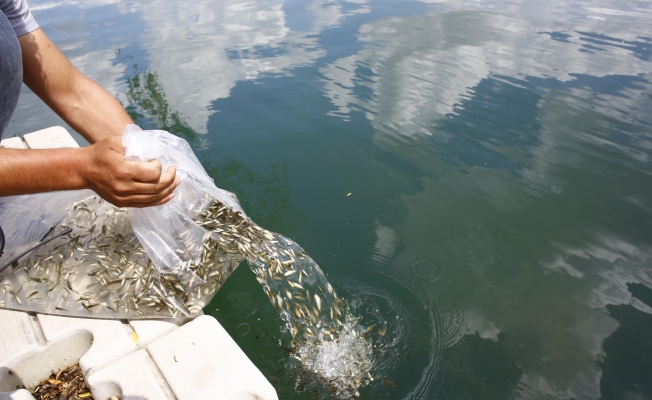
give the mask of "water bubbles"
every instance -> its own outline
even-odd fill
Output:
[[[414,262],[410,266],[410,270],[415,277],[420,281],[428,281],[432,282],[437,280],[443,275],[443,270],[441,266],[436,262],[429,260],[419,260]]]
[[[561,187],[555,186],[551,186],[551,191],[556,194],[561,194],[563,190],[562,189]]]
[[[347,318],[337,340],[331,341],[322,341],[308,342],[299,349],[295,357],[300,360],[306,370],[312,373],[338,398],[349,398],[355,396],[359,396],[358,387],[365,386],[373,379],[370,373],[372,366],[372,353],[373,349],[371,343],[366,340],[365,336],[366,330],[358,325],[358,319]]]

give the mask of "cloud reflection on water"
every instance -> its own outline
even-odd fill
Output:
[[[294,68],[310,65],[325,54],[316,37],[324,30],[338,25],[347,16],[369,12],[365,0],[328,2],[317,0],[306,6],[314,22],[307,30],[291,30],[288,26],[283,0],[265,1],[219,1],[207,0],[196,2],[151,0],[134,3],[109,0],[44,2],[32,1],[31,5],[38,20],[39,12],[56,12],[59,8],[73,9],[82,15],[82,21],[57,23],[52,25],[48,19],[44,27],[46,31],[64,30],[76,23],[81,34],[57,43],[77,67],[126,104],[124,79],[126,67],[123,63],[131,54],[122,54],[116,63],[114,51],[134,44],[145,55],[137,54],[147,65],[148,69],[156,72],[160,83],[170,102],[171,107],[185,117],[187,123],[196,133],[205,133],[208,117],[216,111],[211,108],[215,100],[228,97],[238,81],[251,80],[270,75],[283,76],[291,75]],[[98,49],[90,37],[98,35],[94,20],[86,20],[84,11],[114,5],[124,19],[125,14],[138,15],[138,23],[130,28],[144,31],[133,35],[126,31],[99,28],[101,39],[115,47]],[[44,109],[34,95],[27,91],[18,111],[26,114],[35,109]],[[13,124],[12,131],[33,129],[24,119]],[[61,123],[55,116],[40,123]]]
[[[170,100],[172,107],[187,118],[187,122],[197,133],[206,133],[206,125],[209,117],[214,111],[211,106],[215,100],[228,97],[238,81],[251,80],[270,75],[291,75],[294,68],[310,65],[326,54],[317,41],[317,35],[323,30],[336,25],[346,16],[340,2],[315,1],[307,7],[314,17],[314,24],[306,31],[288,29],[282,0],[268,1],[229,1],[171,2],[159,0],[138,2],[138,8],[147,27],[138,42],[147,52],[151,70],[156,71],[161,85]],[[351,13],[364,10],[364,1],[360,3]]]
[[[447,265],[443,279],[434,284],[417,282],[443,310],[448,310],[462,336],[475,333],[492,338],[504,333],[501,342],[523,373],[512,395],[516,398],[599,398],[604,342],[620,325],[609,313],[606,306],[629,304],[646,313],[652,309],[628,292],[628,283],[643,283],[652,288],[647,278],[652,271],[651,249],[633,235],[631,240],[623,238],[632,227],[618,222],[598,223],[606,208],[620,207],[611,218],[628,216],[618,192],[608,190],[622,185],[638,197],[645,192],[630,189],[650,171],[649,98],[651,15],[648,4],[636,9],[606,1],[593,3],[589,9],[572,3],[442,2],[442,13],[406,18],[389,18],[362,25],[357,38],[365,45],[361,51],[323,66],[324,93],[336,108],[330,114],[349,120],[358,111],[376,128],[374,143],[383,149],[395,153],[437,177],[422,177],[423,192],[401,198],[407,214],[405,223],[376,230],[381,244],[390,229],[408,251]],[[485,131],[490,115],[476,125],[465,108],[476,102],[485,82],[499,82],[487,96],[501,96],[506,91],[523,89],[535,94],[537,111],[526,134],[534,139],[518,147]],[[478,132],[473,138],[493,160],[507,157],[506,172],[470,165],[458,156],[455,140],[465,133],[450,130],[449,120],[467,120],[466,131]],[[582,179],[597,183],[586,193],[603,201],[573,216],[573,199],[552,197],[560,184],[572,191],[581,190]],[[462,215],[473,217],[487,228],[485,234],[472,240],[450,236]],[[513,228],[505,219],[530,222],[526,235],[509,236]],[[522,195],[523,182],[536,182],[538,190],[534,199]],[[394,275],[408,274],[400,253],[393,264]],[[464,259],[469,251],[485,255],[479,264]],[[521,257],[517,246],[529,247],[535,257]],[[374,259],[379,263],[387,246],[378,246]],[[603,156],[607,163],[596,163],[595,157]]]

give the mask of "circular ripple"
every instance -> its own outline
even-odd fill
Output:
[[[468,265],[472,266],[476,266],[482,264],[483,262],[482,254],[478,252],[470,250],[470,251],[465,252],[463,256],[464,262]]]
[[[530,184],[527,189],[527,191],[528,191],[535,194],[540,194],[542,191],[541,187],[537,185],[533,184]]]
[[[563,190],[561,187],[553,186],[550,187],[551,191],[556,194],[561,194]]]
[[[469,249],[471,250],[466,250],[461,253],[460,257],[463,264],[474,267],[482,266],[491,263],[493,260],[493,255],[489,251],[482,249]]]
[[[374,270],[367,273],[362,281],[349,276],[343,280],[334,280],[333,285],[347,306],[347,311],[350,315],[362,317],[359,324],[363,327],[375,327],[366,338],[374,344],[374,357],[371,375],[377,379],[367,387],[361,388],[360,393],[365,398],[380,398],[387,390],[387,382],[395,382],[398,387],[412,388],[412,391],[429,395],[434,392],[433,386],[437,373],[443,347],[440,342],[444,337],[436,321],[440,321],[439,312],[431,302],[426,291],[418,284],[414,284],[414,277],[419,275],[420,283],[424,281],[422,273],[434,278],[442,274],[438,264],[430,260],[417,260],[407,265],[407,269],[384,271]]]
[[[436,262],[429,260],[419,260],[414,262],[410,264],[410,269],[413,275],[420,281],[428,281],[432,282],[437,280],[443,275],[443,270],[441,266]]]
[[[237,335],[240,337],[244,337],[248,335],[250,331],[250,325],[247,323],[241,323],[237,328]]]

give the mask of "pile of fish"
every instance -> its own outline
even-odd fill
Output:
[[[220,248],[217,242],[208,236],[204,242],[201,259],[196,263],[183,263],[174,271],[161,272],[153,264],[133,231],[127,210],[115,207],[98,196],[93,196],[75,204],[54,231],[62,231],[71,227],[71,232],[44,245],[21,259],[15,268],[6,270],[0,285],[0,307],[62,315],[125,319],[187,317],[195,315],[206,305],[243,258],[236,250]]]

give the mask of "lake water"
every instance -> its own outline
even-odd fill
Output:
[[[30,1],[38,22],[75,65],[121,100],[143,128],[163,128],[187,139],[218,186],[236,192],[246,212],[261,226],[296,240],[314,259],[362,326],[377,325],[368,338],[374,343],[374,383],[360,390],[363,399],[652,399],[652,2],[615,0],[529,1],[486,0],[422,1],[357,0],[177,1]],[[216,317],[277,389],[281,399],[331,398],[327,392],[293,363],[280,317],[245,264],[234,273],[204,312]],[[5,138],[63,123],[26,89]]]

